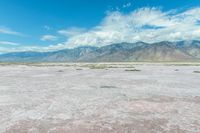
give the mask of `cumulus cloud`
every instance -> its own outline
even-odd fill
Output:
[[[57,37],[53,35],[43,35],[41,38],[42,41],[53,41],[57,40]]]
[[[199,23],[200,19],[200,9],[198,6],[197,8],[193,8],[182,12],[172,10],[164,12],[158,8],[142,8],[131,12],[127,14],[117,11],[113,12],[109,12],[99,25],[96,26],[85,32],[78,32],[74,34],[71,34],[65,43],[66,46],[70,48],[76,47],[82,45],[102,46],[111,44],[112,43],[125,42],[129,42],[131,43],[139,41],[149,42],[150,43],[162,41],[169,41],[192,40],[199,40],[200,36],[199,31],[200,33],[200,27]]]
[[[74,27],[58,31],[59,34],[66,37],[66,41],[58,44],[51,45],[47,47],[21,47],[17,48],[9,49],[14,51],[21,50],[44,51],[49,51],[58,50],[66,48],[74,48],[80,46],[87,45],[100,47],[114,43],[127,42],[132,43],[140,41],[151,43],[163,41],[171,41],[194,40],[200,40],[200,7],[193,8],[183,11],[175,10],[163,11],[159,8],[151,8],[145,7],[147,8],[141,8],[128,13],[124,13],[119,11],[109,12],[106,15],[99,24],[89,29],[81,28]],[[55,40],[57,37],[50,35],[45,35],[40,39],[45,41],[48,40]],[[6,49],[2,48],[1,51]]]
[[[12,30],[12,29],[5,27],[0,27],[0,33],[2,34],[15,35],[21,36],[22,34],[18,32]]]

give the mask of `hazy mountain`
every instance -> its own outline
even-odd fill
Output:
[[[49,55],[42,58],[42,61],[46,61],[51,62],[51,61],[56,62],[73,62],[80,58],[81,57],[97,49],[96,47],[92,47],[86,46],[88,47],[84,46],[86,47],[80,47],[73,49],[66,49],[58,51],[53,52],[49,52]]]
[[[142,42],[132,43],[121,43],[113,44],[105,46],[99,48],[95,47],[90,47],[88,46],[71,49],[66,49],[53,52],[21,52],[9,53],[0,55],[0,61],[3,62],[101,62],[124,61],[200,61],[200,41],[191,41],[171,42],[164,41],[162,42],[150,44]]]
[[[0,61],[3,62],[73,62],[75,61],[82,56],[98,48],[94,47],[92,47],[86,46],[88,47],[84,46],[86,47],[80,47],[73,49],[67,49],[51,52],[27,52],[19,52],[9,53],[1,55],[0,56]]]
[[[192,56],[192,57],[199,58],[200,58],[200,41],[181,41],[183,42],[179,42],[175,45],[182,50],[184,52]]]

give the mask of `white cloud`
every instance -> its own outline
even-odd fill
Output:
[[[0,33],[3,34],[15,35],[22,36],[22,34],[18,32],[14,31],[9,28],[5,27],[0,27]]]
[[[124,8],[130,7],[131,5],[130,1],[129,3],[124,4],[123,7]]]
[[[53,41],[57,40],[57,37],[53,35],[43,35],[41,38],[42,41]]]
[[[6,41],[0,41],[0,45],[7,45],[18,46],[19,44],[14,42]]]
[[[79,34],[73,34],[69,37],[65,43],[66,47],[73,48],[82,45],[102,46],[111,44],[112,43],[125,42],[129,42],[131,43],[139,41],[149,42],[150,43],[167,40],[168,41],[191,40],[200,40],[200,34],[198,34],[200,30],[200,25],[197,23],[200,19],[200,8],[196,8],[190,9],[183,12],[179,12],[173,10],[165,12],[162,11],[158,8],[142,8],[131,12],[127,14],[117,11],[113,12],[109,12],[105,18],[104,18],[100,24],[83,33]]]
[[[132,43],[142,41],[150,43],[162,41],[170,41],[193,40],[200,40],[200,6],[195,8],[190,9],[183,11],[173,10],[167,11],[163,11],[159,8],[141,8],[128,13],[123,13],[118,11],[112,12],[108,12],[107,14],[99,24],[87,30],[84,28],[76,28],[74,27],[63,30],[58,31],[59,34],[66,36],[66,41],[58,44],[51,45],[47,47],[21,47],[14,50],[24,50],[45,51],[49,51],[58,50],[66,48],[72,48],[85,45],[96,46],[98,47],[108,45],[114,43],[127,42]],[[43,37],[42,41],[43,40],[54,40],[57,38],[54,36],[48,35]]]
[[[58,33],[60,34],[68,37],[77,35],[81,34],[87,30],[85,28],[71,27],[71,28],[59,30]]]
[[[17,47],[8,47],[10,48],[0,46],[0,54],[4,53],[13,52],[19,52],[30,51],[45,52],[53,51],[58,50],[62,50],[66,48],[66,45],[65,45],[61,43],[53,45],[46,46],[48,47],[44,46],[23,46],[21,45]]]

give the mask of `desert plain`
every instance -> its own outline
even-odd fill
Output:
[[[196,63],[117,63],[32,63],[18,64],[0,63],[0,133],[200,133],[200,64]]]

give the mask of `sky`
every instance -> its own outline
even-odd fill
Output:
[[[200,40],[200,0],[0,0],[0,53],[23,51],[51,51],[88,45],[98,47],[108,45],[113,43],[128,42],[132,43],[142,41],[150,43],[164,41]]]

